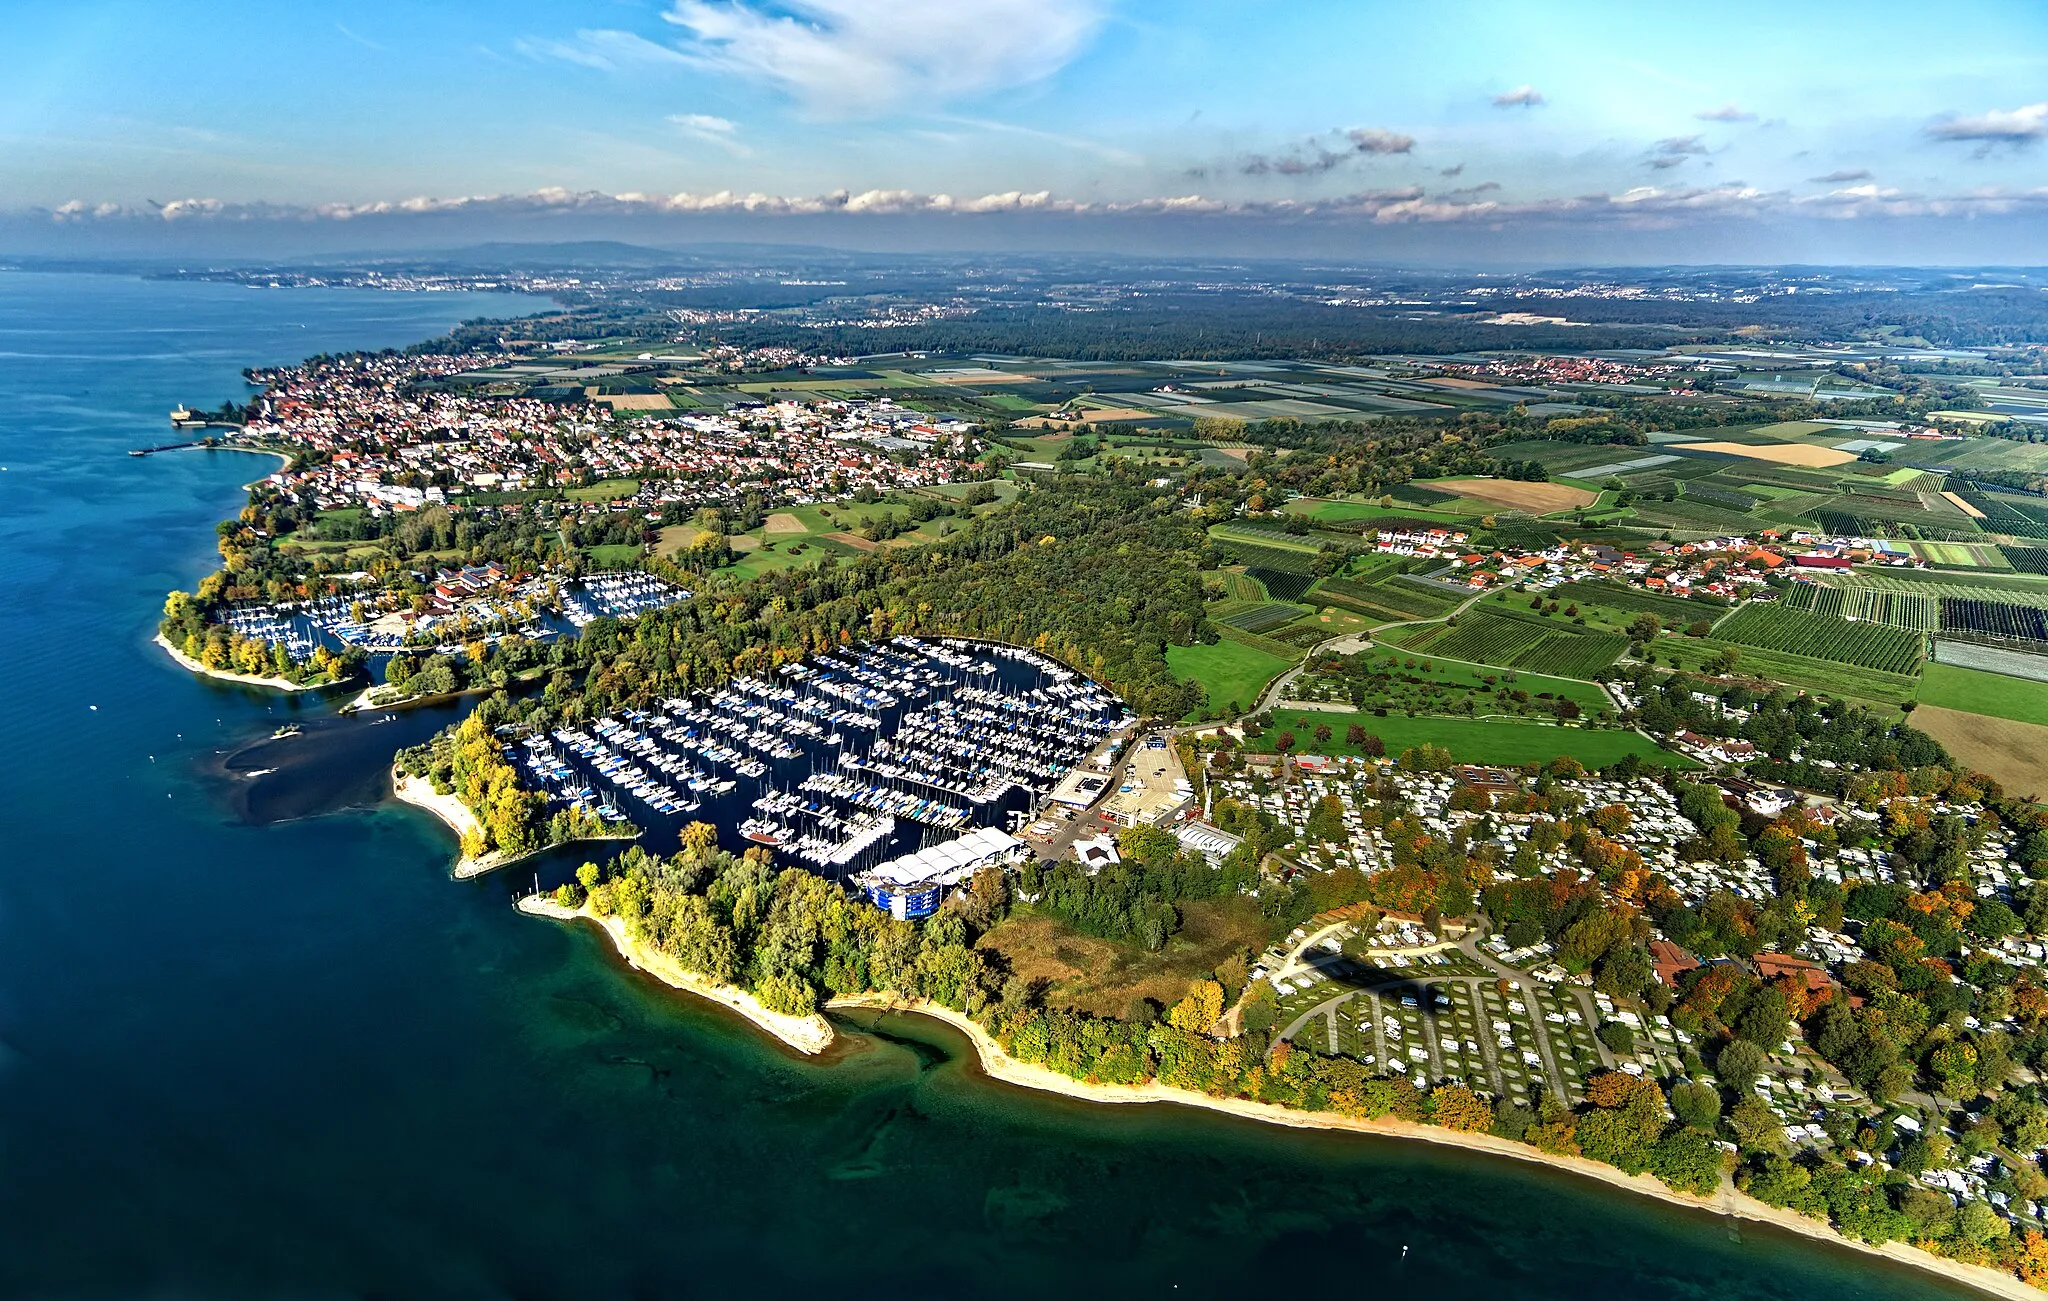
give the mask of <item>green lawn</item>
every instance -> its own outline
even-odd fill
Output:
[[[642,547],[632,544],[608,544],[584,548],[585,554],[590,557],[592,564],[600,568],[615,568],[633,565],[642,556]]]
[[[2048,725],[2048,684],[1936,662],[1923,665],[1923,677],[1918,699],[1925,704],[2014,721]]]
[[[588,486],[567,489],[563,495],[569,500],[580,502],[610,501],[630,497],[637,493],[641,485],[639,480],[625,478],[600,480]]]
[[[1647,761],[1672,767],[1693,767],[1687,759],[1659,748],[1634,731],[1572,728],[1537,723],[1396,715],[1378,717],[1370,713],[1327,713],[1277,709],[1274,726],[1259,739],[1246,742],[1249,750],[1271,752],[1281,731],[1296,733],[1294,752],[1342,755],[1361,752],[1344,741],[1346,729],[1354,723],[1382,740],[1389,756],[1427,743],[1442,746],[1461,762],[1510,765],[1545,761],[1564,753],[1591,767],[1603,766],[1632,753]],[[1328,742],[1315,742],[1311,728],[1319,725],[1331,726],[1332,736]],[[1297,717],[1309,720],[1306,729],[1296,723]]]
[[[1250,707],[1269,682],[1294,661],[1252,646],[1225,640],[1211,645],[1169,646],[1166,651],[1169,668],[1182,680],[1198,682],[1206,689],[1209,708],[1221,714],[1234,703],[1241,709]]]

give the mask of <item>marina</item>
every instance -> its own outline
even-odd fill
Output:
[[[889,642],[849,646],[782,667],[773,677],[743,677],[711,692],[508,739],[503,749],[526,785],[557,806],[636,825],[650,849],[667,852],[686,822],[711,822],[728,850],[763,847],[834,880],[850,882],[885,909],[913,917],[932,912],[944,887],[1022,847],[1008,832],[1023,824],[1084,757],[1125,736],[1134,720],[1115,695],[1032,650],[900,636]]]
[[[409,649],[456,653],[471,639],[493,643],[510,635],[540,641],[577,634],[598,618],[624,619],[690,599],[692,592],[653,575],[634,571],[599,572],[572,579],[552,572],[516,574],[495,563],[414,575],[426,588],[423,609],[415,609],[396,593],[382,591],[364,574],[358,590],[274,604],[249,603],[225,607],[217,621],[236,635],[284,647],[293,660],[305,661],[318,649],[382,655]]]

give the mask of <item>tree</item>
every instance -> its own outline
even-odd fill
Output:
[[[1750,1040],[1736,1039],[1724,1046],[1715,1060],[1715,1071],[1723,1083],[1737,1092],[1747,1092],[1767,1066],[1767,1057],[1763,1050]]]
[[[1687,1081],[1676,1085],[1671,1091],[1669,1100],[1673,1110],[1683,1124],[1704,1131],[1711,1131],[1720,1118],[1721,1104],[1718,1091],[1707,1083]]]
[[[1476,1095],[1464,1084],[1452,1084],[1437,1089],[1431,1096],[1435,1109],[1435,1121],[1442,1127],[1463,1132],[1485,1132],[1492,1127],[1494,1120],[1493,1110],[1490,1104]]]
[[[1956,1230],[1959,1236],[1979,1245],[1987,1244],[2004,1237],[2010,1232],[2010,1225],[1986,1202],[1973,1199],[1965,1203],[1956,1214]]]
[[[1223,987],[1214,980],[1198,980],[1190,983],[1187,995],[1168,1010],[1168,1025],[1191,1034],[1206,1034],[1223,1013]]]
[[[1648,1170],[1672,1189],[1700,1196],[1711,1195],[1719,1185],[1721,1177],[1721,1153],[1707,1133],[1688,1127],[1675,1127],[1659,1139],[1649,1153]]]
[[[1762,1099],[1752,1094],[1744,1097],[1730,1112],[1728,1118],[1729,1129],[1739,1147],[1745,1151],[1783,1153],[1787,1147],[1783,1129],[1775,1114]]]

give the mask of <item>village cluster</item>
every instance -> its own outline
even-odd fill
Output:
[[[1925,563],[1899,543],[1883,539],[1828,537],[1805,531],[1766,530],[1756,538],[1726,536],[1683,542],[1651,541],[1629,551],[1598,543],[1564,542],[1545,548],[1506,547],[1483,553],[1466,550],[1467,533],[1441,528],[1382,530],[1373,545],[1378,554],[1443,559],[1446,567],[1419,578],[1474,590],[1519,584],[1545,589],[1574,581],[1611,581],[1670,596],[1704,595],[1732,601],[1767,589],[1767,575],[1777,572],[1799,573],[1850,569],[1853,565],[1877,563],[1903,567],[1924,567]]]
[[[594,401],[482,396],[423,385],[472,370],[480,359],[460,356],[361,356],[254,372],[252,379],[265,386],[241,439],[312,452],[267,480],[285,499],[322,510],[356,507],[376,515],[442,505],[459,511],[466,495],[567,488],[605,479],[643,479],[638,502],[651,507],[674,501],[700,506],[740,501],[751,492],[775,502],[807,502],[844,497],[864,488],[880,491],[950,482],[972,449],[971,428],[956,421],[933,421],[884,399],[779,403],[736,407],[728,412],[618,415]]]

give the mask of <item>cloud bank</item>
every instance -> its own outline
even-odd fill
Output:
[[[1638,186],[1620,192],[1521,200],[1500,197],[1500,186],[1490,183],[1434,192],[1415,186],[1370,190],[1319,199],[1227,199],[1191,194],[1092,202],[1060,197],[1047,191],[1012,191],[970,196],[888,189],[795,196],[734,192],[656,194],[546,189],[520,193],[299,206],[193,198],[146,206],[74,203],[13,213],[62,225],[102,223],[327,223],[454,214],[516,216],[557,214],[639,216],[745,215],[764,217],[956,217],[1026,215],[1073,219],[1178,216],[1407,224],[1466,223],[1496,226],[1540,222],[1608,223],[1648,228],[1793,216],[1832,219],[2009,216],[2048,217],[2048,186],[2018,190],[1989,188],[1951,194],[1924,194],[1863,184],[1802,196],[1735,183],[1706,186]]]

